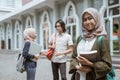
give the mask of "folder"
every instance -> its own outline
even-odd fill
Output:
[[[31,42],[29,50],[29,54],[36,55],[34,54],[39,54],[41,50],[41,46],[38,44],[34,42]],[[30,60],[35,61],[36,61],[38,60],[32,59]]]

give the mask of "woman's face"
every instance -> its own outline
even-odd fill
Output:
[[[60,23],[56,23],[56,28],[59,33],[63,32],[63,30]]]
[[[83,24],[84,28],[85,28],[89,31],[93,31],[95,29],[96,23],[95,19],[91,16],[93,15],[90,15],[90,14],[86,12],[85,14],[84,12],[83,20]]]

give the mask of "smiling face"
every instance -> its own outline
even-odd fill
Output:
[[[96,22],[92,15],[90,15],[90,14],[86,12],[85,14],[84,12],[83,19],[83,24],[84,28],[88,30],[90,32],[94,30],[96,25]]]

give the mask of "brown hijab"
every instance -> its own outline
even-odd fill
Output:
[[[105,35],[106,37],[107,33],[105,29],[104,22],[102,15],[101,17],[99,13],[96,9],[92,8],[88,8],[84,10],[82,16],[82,25],[83,37],[86,38],[91,38],[101,35]],[[91,32],[90,32],[84,27],[83,22],[83,17],[86,12],[93,16],[94,20],[96,21],[96,25],[94,30]]]

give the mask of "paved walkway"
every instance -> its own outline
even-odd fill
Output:
[[[0,53],[0,80],[26,80],[26,73],[25,72],[23,73],[22,74],[16,71],[16,66],[15,68],[16,64],[16,56],[18,55],[14,54],[6,54]],[[52,80],[52,74],[51,65],[50,61],[45,58],[42,58],[38,60],[37,68],[36,72],[37,70],[36,75],[36,80]],[[72,75],[67,74],[68,80],[70,80],[70,76]],[[68,70],[68,65],[67,67],[67,72]],[[69,63],[66,64],[69,65]]]
[[[26,73],[20,74],[22,73],[17,72],[15,67],[16,63],[16,54],[8,54],[0,53],[0,80],[26,80]],[[52,80],[52,74],[50,61],[44,58],[42,58],[38,60],[38,65],[36,75],[36,80]],[[116,70],[116,79],[114,80],[120,80],[120,76],[117,74],[120,74],[120,70]],[[69,63],[69,62],[67,62],[67,71],[68,73]],[[72,75],[68,74],[67,75],[68,80],[70,80],[70,76]]]

